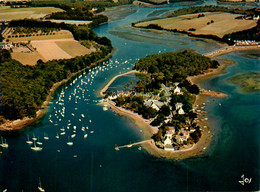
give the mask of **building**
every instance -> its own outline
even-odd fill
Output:
[[[168,134],[170,133],[166,134],[165,135],[166,140],[165,138],[164,142],[164,150],[169,151],[174,151],[174,148],[172,144],[172,134]]]
[[[178,83],[173,84],[175,85],[174,90],[173,88],[173,93],[178,95],[182,95],[183,93],[182,91],[181,93],[181,88],[177,86],[180,84]]]
[[[176,108],[176,112],[181,115],[185,114],[184,110],[182,108],[183,104],[181,103],[176,103],[175,108]]]

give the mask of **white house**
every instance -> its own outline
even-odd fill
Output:
[[[176,103],[175,108],[176,108],[176,112],[179,112],[177,113],[181,115],[185,114],[184,110],[182,108],[183,104],[181,103]]]
[[[172,140],[171,142],[172,136],[172,134],[165,134],[166,139],[164,141],[164,150],[170,151],[174,151],[174,147],[172,145]]]

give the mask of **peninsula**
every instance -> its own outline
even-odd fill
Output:
[[[118,77],[124,74],[115,77],[100,91],[100,95],[104,97],[103,105],[109,105],[113,110],[134,120],[136,124],[146,130],[145,139],[153,138],[142,144],[151,154],[162,157],[174,159],[182,159],[197,155],[204,151],[209,144],[211,136],[206,114],[204,101],[207,96],[225,97],[225,94],[212,91],[207,91],[200,88],[192,82],[190,76],[196,76],[200,74],[210,74],[219,66],[218,62],[202,55],[186,51],[181,52],[173,52],[153,55],[149,55],[141,59],[135,64],[134,70],[126,73],[137,73],[140,79],[135,87],[129,92],[120,91],[116,93],[107,93],[106,91],[110,84]]]

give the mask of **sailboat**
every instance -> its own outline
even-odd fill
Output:
[[[33,133],[33,135],[32,140],[34,141],[38,140],[37,139]]]
[[[69,136],[68,139],[67,145],[72,146],[73,144],[73,142],[69,141]]]
[[[8,145],[5,138],[4,141],[2,136],[2,144],[1,142],[0,146],[4,148],[8,148]]]
[[[56,138],[59,139],[59,136],[57,132]]]
[[[49,140],[49,137],[45,135],[47,134],[44,133],[45,136],[43,137],[45,140]]]
[[[39,137],[38,136],[38,141],[36,142],[38,145],[42,145],[42,142],[39,141]]]
[[[37,147],[35,143],[35,140],[34,142],[34,146],[30,148],[35,151],[41,151],[43,149],[41,147]]]
[[[46,191],[42,188],[40,178],[39,179],[39,186],[38,187],[39,191],[44,192]]]
[[[29,135],[27,135],[27,139],[26,143],[28,144],[32,144],[33,142],[29,140]]]

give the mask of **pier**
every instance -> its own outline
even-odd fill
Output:
[[[116,151],[118,151],[122,148],[131,148],[133,146],[140,145],[145,143],[152,142],[152,139],[148,139],[150,140],[146,140],[139,142],[133,143],[125,145],[119,146],[116,145],[115,148]]]

